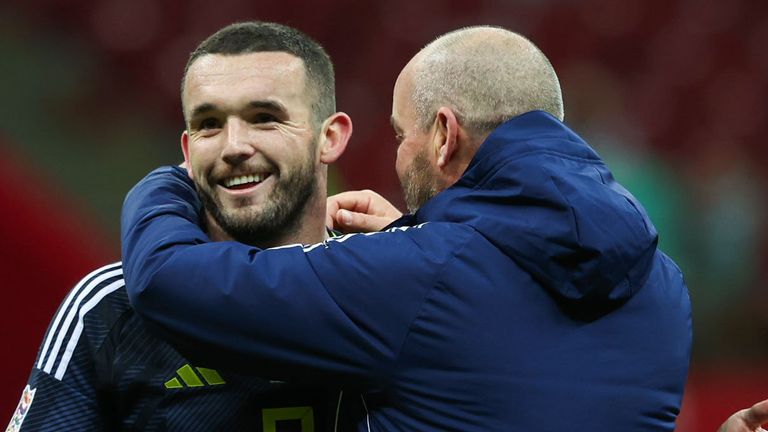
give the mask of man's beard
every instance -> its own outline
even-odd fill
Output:
[[[433,171],[424,151],[416,154],[400,181],[405,201],[409,212],[414,213],[427,201],[437,194],[439,190],[436,182],[437,178]]]
[[[223,206],[218,196],[212,193],[210,187],[202,187],[196,180],[198,192],[206,210],[226,233],[237,241],[259,247],[269,247],[288,233],[297,229],[308,202],[317,190],[317,181],[314,170],[314,145],[312,145],[303,164],[290,175],[280,174],[262,206],[247,206],[247,201],[251,198],[242,198],[241,206],[228,209]]]

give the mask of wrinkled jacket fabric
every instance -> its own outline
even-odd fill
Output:
[[[566,126],[544,112],[530,112],[505,122],[485,140],[459,182],[427,202],[416,214],[404,217],[383,233],[349,235],[310,246],[292,246],[263,250],[234,242],[212,242],[198,226],[201,205],[185,172],[175,167],[155,170],[129,193],[123,210],[122,231],[125,277],[133,308],[186,354],[217,366],[253,370],[292,380],[333,380],[362,392],[365,411],[358,424],[358,430],[564,431],[672,431],[679,411],[691,347],[691,310],[686,287],[678,267],[657,248],[657,233],[640,204],[616,181],[596,153]]]

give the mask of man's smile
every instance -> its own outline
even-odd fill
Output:
[[[230,189],[245,189],[250,187],[263,181],[271,175],[270,173],[257,173],[259,174],[242,175],[231,177],[226,179],[221,183],[225,188]]]

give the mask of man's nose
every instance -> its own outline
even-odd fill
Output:
[[[232,117],[227,120],[225,128],[226,136],[225,148],[223,150],[222,157],[227,163],[234,164],[238,163],[251,157],[255,154],[256,150],[249,138],[249,125],[241,119]]]

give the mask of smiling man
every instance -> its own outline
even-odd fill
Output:
[[[252,22],[227,26],[200,44],[189,58],[182,83],[182,105],[187,127],[180,140],[188,172],[204,205],[205,241],[236,240],[259,247],[323,241],[328,235],[324,223],[328,166],[342,154],[353,128],[347,115],[335,112],[334,70],[328,56],[316,42],[295,29],[276,24]],[[159,338],[128,304],[121,262],[91,272],[69,293],[51,322],[18,407],[11,420],[8,431],[109,431],[118,430],[311,432],[343,427],[335,416],[347,406],[335,382],[320,387],[299,379],[288,382],[267,373],[255,363],[243,362],[226,371],[214,365],[217,357],[227,355],[225,350],[214,350],[203,356],[189,358]],[[163,307],[170,311],[183,306],[172,300]]]
[[[328,100],[333,100],[325,83],[308,82],[304,60],[290,53],[275,51],[234,55],[216,54],[200,55],[193,53],[186,75],[183,97],[188,130],[183,133],[181,144],[188,167],[206,210],[208,233],[215,240],[235,238],[245,243],[267,247],[290,243],[312,243],[325,239],[324,219],[327,176],[326,164],[333,162],[342,152],[351,129],[351,120],[342,113],[335,113],[334,106],[328,106]],[[315,70],[319,65],[311,65],[307,70]],[[313,103],[312,99],[324,102]]]
[[[408,63],[395,83],[392,117],[399,143],[396,169],[412,214],[395,221],[388,231],[344,236],[313,245],[262,249],[234,242],[211,243],[198,225],[200,202],[185,172],[175,167],[157,169],[137,185],[125,200],[122,223],[123,254],[131,301],[138,312],[166,331],[174,344],[199,354],[225,349],[230,355],[218,358],[222,365],[250,362],[281,376],[313,375],[328,380],[340,378],[366,388],[363,397],[369,415],[357,424],[357,431],[672,431],[679,411],[691,347],[690,303],[680,270],[657,246],[657,233],[639,202],[615,180],[599,156],[562,122],[564,111],[558,78],[544,54],[527,39],[501,28],[477,27],[450,32],[427,46]],[[382,209],[381,203],[370,192],[361,199],[331,202],[342,211],[354,210],[389,221],[400,212]],[[172,300],[180,306],[168,312],[163,306]]]

